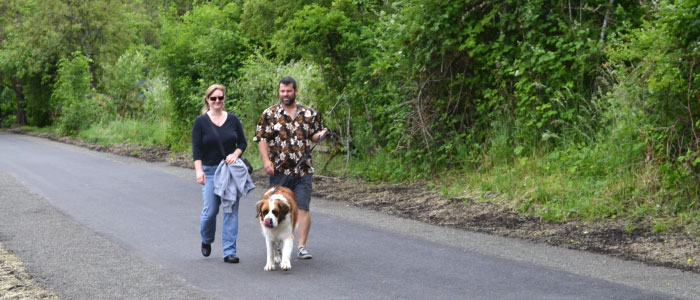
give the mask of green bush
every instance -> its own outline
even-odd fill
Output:
[[[167,82],[163,76],[155,76],[157,77],[148,78],[143,89],[144,96],[142,112],[142,118],[148,120],[169,121],[172,114],[171,99]]]
[[[14,115],[9,115],[2,119],[2,120],[0,123],[0,128],[7,128],[11,127],[14,123],[16,119],[16,116]]]
[[[69,103],[62,106],[61,113],[58,118],[56,124],[59,133],[66,135],[77,135],[80,131],[88,128],[93,124],[98,122],[105,112],[100,107],[98,97],[92,97]]]
[[[627,163],[634,168],[648,164],[659,170],[649,183],[656,192],[654,198],[658,205],[668,208],[671,213],[682,211],[697,211],[696,203],[700,196],[700,141],[699,137],[700,125],[697,121],[700,114],[700,68],[695,67],[700,54],[700,33],[697,29],[700,17],[700,9],[694,1],[681,1],[675,4],[663,2],[658,6],[651,9],[652,13],[641,28],[635,29],[618,44],[608,50],[614,77],[617,81],[610,98],[610,103],[606,116],[615,142],[618,146],[613,154],[630,158]]]
[[[235,2],[218,7],[215,3],[200,4],[181,16],[167,16],[163,18],[159,39],[161,46],[156,56],[168,80],[169,92],[172,102],[172,110],[170,136],[171,146],[176,149],[189,148],[189,134],[194,118],[199,114],[202,107],[202,96],[208,86],[215,83],[219,83],[231,88],[233,83],[238,76],[244,60],[249,56],[251,52],[248,40],[239,30],[241,8]]]
[[[31,83],[26,86],[31,86],[31,88],[24,88],[26,104],[26,109],[27,121],[29,125],[42,127],[49,126],[55,123],[58,116],[58,110],[52,97],[54,85],[53,87],[50,81],[49,83],[38,76],[27,79]]]
[[[4,128],[9,127],[13,124],[15,120],[16,104],[15,96],[13,92],[8,88],[0,86],[0,118],[1,120],[0,124],[0,128]]]
[[[104,75],[100,83],[105,93],[111,96],[111,108],[115,109],[109,113],[118,116],[134,116],[143,112],[143,97],[142,93],[144,89],[143,83],[146,79],[147,61],[147,57],[141,51],[135,50],[128,50],[118,58],[114,64],[104,66]]]
[[[232,110],[238,115],[246,128],[254,128],[264,109],[279,102],[277,95],[278,89],[277,85],[280,79],[286,76],[292,76],[297,82],[299,93],[297,100],[303,104],[323,112],[328,109],[328,100],[324,99],[327,88],[318,68],[315,64],[302,61],[294,61],[287,63],[276,63],[259,53],[248,58],[244,63],[240,71],[241,75],[230,88],[231,99],[226,105],[227,109]]]
[[[89,70],[89,66],[90,60],[79,52],[74,52],[71,59],[64,58],[59,61],[58,77],[51,98],[54,108],[57,112],[58,116],[56,123],[58,129],[60,133],[70,135],[75,135],[82,129],[86,128],[91,124],[98,120],[99,116],[100,107],[95,97],[87,98],[91,91],[90,83],[91,77]]]

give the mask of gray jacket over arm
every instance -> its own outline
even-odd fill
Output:
[[[247,196],[247,194],[255,188],[251,178],[245,165],[239,158],[235,163],[229,165],[223,160],[220,162],[215,172],[213,180],[214,184],[214,194],[220,196],[224,213],[232,213],[232,205],[241,198]]]

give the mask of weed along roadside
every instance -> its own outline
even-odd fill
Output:
[[[662,266],[700,273],[700,246],[696,236],[686,231],[670,228],[663,231],[655,231],[652,224],[634,223],[624,219],[589,221],[578,220],[554,222],[523,213],[509,207],[508,202],[488,201],[470,197],[460,198],[445,197],[438,187],[423,183],[409,183],[397,184],[362,182],[352,179],[327,176],[316,176],[314,183],[314,196],[373,210],[392,215],[417,220],[436,225],[515,238],[572,249],[604,254],[628,260],[638,261],[657,266]],[[181,153],[173,153],[158,147],[133,146],[125,143],[109,146],[102,146],[86,143],[76,139],[12,128],[11,132],[43,137],[100,151],[132,156],[151,161],[165,161],[176,166],[192,168],[191,156]],[[259,169],[252,174],[256,185],[265,185],[267,178],[263,170]],[[499,198],[497,194],[490,194],[486,197]]]

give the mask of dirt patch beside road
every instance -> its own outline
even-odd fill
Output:
[[[38,284],[33,279],[26,271],[20,259],[4,250],[2,244],[0,244],[0,300],[11,299],[58,299],[57,295],[44,289]]]
[[[436,225],[529,240],[534,242],[609,255],[625,259],[639,261],[652,265],[663,266],[700,273],[700,243],[696,237],[684,232],[653,233],[648,224],[641,224],[632,230],[625,230],[625,220],[591,222],[576,222],[552,223],[504,208],[495,204],[471,199],[448,199],[419,183],[407,184],[386,184],[359,182],[354,180],[315,176],[312,195],[334,201],[342,201],[355,206],[362,207],[405,218],[413,219]],[[125,144],[110,146],[102,146],[86,143],[73,139],[42,134],[12,130],[14,132],[46,137],[55,140],[85,147],[95,150],[136,157],[149,161],[165,161],[178,166],[192,168],[191,158],[187,155],[170,153],[167,149],[155,147],[142,147]],[[257,170],[253,175],[256,185],[267,186],[267,177],[263,170]]]
[[[700,273],[700,244],[696,238],[687,233],[653,233],[648,226],[640,226],[633,230],[625,230],[625,222],[620,220],[613,221],[552,223],[506,209],[490,202],[482,202],[471,199],[448,199],[433,191],[426,189],[424,184],[400,184],[396,185],[374,184],[321,177],[317,177],[314,182],[313,195],[327,199],[348,202],[355,206],[363,207],[393,215],[422,221],[431,224],[528,240],[573,249],[605,254],[631,260],[641,261],[649,264],[670,267]]]

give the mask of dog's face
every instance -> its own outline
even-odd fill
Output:
[[[281,195],[275,194],[268,198],[264,198],[257,202],[256,207],[258,217],[262,225],[268,228],[274,228],[278,226],[287,216],[290,210],[290,207],[287,202]]]

